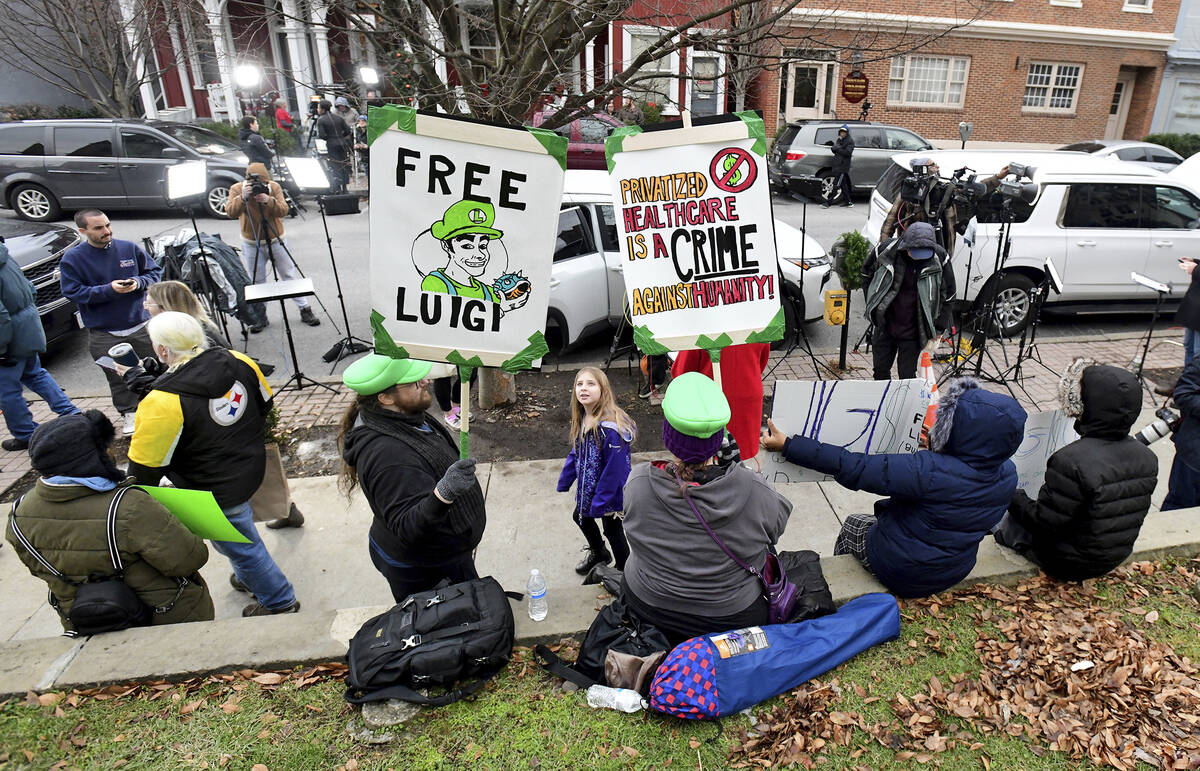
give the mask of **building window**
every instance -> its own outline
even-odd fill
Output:
[[[1152,13],[1152,0],[1125,0],[1122,10],[1127,12],[1146,13]]]
[[[472,79],[477,83],[486,83],[491,69],[498,60],[499,46],[490,8],[479,5],[463,6],[462,18],[464,19],[462,43],[471,57],[483,60],[487,63],[471,62]]]
[[[678,100],[677,96],[678,60],[676,53],[647,63],[640,68],[640,75],[644,76],[659,73],[657,77],[639,80],[629,86],[628,91],[635,100],[641,102],[652,102],[663,107],[666,112],[676,112]],[[658,30],[631,30],[627,28],[626,61],[632,61],[661,39],[662,33]]]
[[[1074,113],[1082,71],[1082,65],[1042,63],[1030,63],[1022,108],[1055,112]]]
[[[962,107],[970,60],[965,57],[911,56],[901,56],[892,58],[887,97],[888,105]]]

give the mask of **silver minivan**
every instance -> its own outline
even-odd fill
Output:
[[[1116,312],[1152,309],[1156,293],[1130,279],[1133,271],[1165,283],[1187,281],[1177,264],[1180,256],[1200,256],[1200,186],[1196,167],[1185,164],[1166,175],[1147,167],[1079,152],[1012,150],[949,150],[897,155],[873,192],[864,235],[877,244],[882,224],[914,157],[928,156],[936,162],[944,176],[964,166],[984,177],[1011,161],[1032,166],[1039,193],[1032,203],[1013,201],[1010,254],[1002,266],[1000,236],[1004,212],[998,192],[982,200],[963,237],[958,239],[953,258],[960,301],[972,301],[994,286],[998,289],[997,313],[1005,334],[1019,333],[1029,321],[1030,290],[1046,276],[1045,262],[1050,261],[1063,281],[1062,294],[1050,294],[1045,303],[1056,310]],[[1168,302],[1182,298],[1182,291],[1176,291]]]
[[[183,160],[205,160],[208,170],[208,183],[204,203],[208,214],[223,218],[229,186],[243,179],[248,160],[237,144],[213,132],[183,123],[118,119],[30,120],[0,124],[0,206],[14,209],[19,217],[37,222],[60,219],[63,211],[89,208],[146,210],[170,207],[166,194],[166,167]]]

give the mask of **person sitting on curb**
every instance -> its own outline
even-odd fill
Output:
[[[432,363],[369,353],[345,369],[343,383],[358,394],[343,416],[339,438],[344,463],[339,484],[348,496],[359,483],[374,515],[368,538],[369,559],[388,582],[396,603],[411,594],[433,588],[444,579],[457,583],[478,578],[472,554],[482,538],[486,524],[484,495],[475,474],[475,459],[459,459],[456,440],[441,420],[425,412],[433,401],[428,389]]]
[[[116,432],[110,420],[96,409],[55,419],[38,427],[31,436],[29,451],[32,466],[40,475],[32,489],[20,499],[14,513],[21,533],[36,551],[68,581],[57,576],[25,549],[9,522],[6,538],[33,576],[46,582],[50,591],[50,603],[57,611],[66,634],[75,632],[69,618],[79,584],[94,576],[111,576],[114,570],[109,551],[106,526],[109,507],[118,490],[132,484],[116,466],[108,452]],[[116,517],[116,544],[124,569],[123,579],[147,609],[146,624],[155,625],[213,620],[215,611],[209,591],[198,571],[209,559],[203,540],[192,534],[176,517],[142,490],[132,490],[121,498]]]
[[[903,597],[922,597],[948,589],[966,577],[974,567],[979,543],[1002,518],[1017,486],[1017,473],[1011,457],[1023,440],[1026,411],[1011,397],[982,390],[973,378],[958,378],[941,390],[934,427],[930,433],[930,450],[907,453],[866,455],[797,434],[789,438],[770,421],[761,443],[769,452],[782,452],[789,461],[833,476],[843,487],[890,496],[875,503],[875,515],[851,514],[844,520],[833,553],[852,555],[893,593]]]
[[[137,407],[135,431],[128,450],[129,472],[142,484],[157,485],[165,474],[177,488],[211,491],[226,518],[249,542],[213,541],[213,548],[228,558],[233,569],[231,584],[236,590],[252,594],[257,601],[244,607],[241,615],[251,617],[300,611],[293,587],[267,550],[255,526],[250,499],[261,484],[265,473],[264,429],[272,391],[259,370],[245,354],[221,348],[207,350],[201,323],[185,313],[166,311],[151,318],[148,327],[156,355],[167,364],[167,370]]]
[[[737,462],[724,467],[712,463],[720,448],[731,413],[727,399],[715,382],[698,372],[688,372],[671,380],[663,400],[663,443],[675,458],[635,466],[624,489],[624,528],[630,551],[623,576],[622,598],[634,613],[663,632],[672,645],[695,636],[768,623],[768,607],[760,580],[731,559],[700,522],[700,516],[730,550],[749,565],[760,570],[788,522],[793,505],[756,472]]]
[[[1060,399],[1065,415],[1076,418],[1075,427],[1081,438],[1059,449],[1048,460],[1044,483],[1035,501],[1018,489],[995,535],[996,541],[1027,556],[1051,576],[1065,581],[1079,581],[1104,575],[1121,564],[1131,553],[1149,506],[1157,482],[1158,462],[1155,453],[1128,433],[1141,412],[1142,394],[1140,383],[1131,372],[1078,357],[1065,371],[1059,383]]]

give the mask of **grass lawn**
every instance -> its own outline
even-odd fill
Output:
[[[240,672],[175,683],[128,684],[87,691],[30,694],[0,703],[0,769],[347,769],[436,769],[762,768],[779,766],[874,769],[933,766],[949,769],[1056,769],[1200,767],[1200,690],[1191,661],[1200,657],[1200,618],[1191,592],[1200,564],[1191,562],[1134,565],[1098,582],[1067,586],[1036,578],[1014,588],[980,586],[902,605],[902,636],[791,692],[717,724],[688,722],[646,713],[630,715],[588,708],[582,693],[564,693],[533,664],[527,650],[518,649],[514,662],[475,700],[433,710],[391,730],[395,740],[375,746],[363,735],[360,716],[342,698],[341,666],[336,664],[277,673]]]

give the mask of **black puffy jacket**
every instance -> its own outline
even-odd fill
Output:
[[[1019,490],[1010,508],[1010,515],[1031,533],[1033,554],[1047,574],[1062,580],[1078,581],[1103,575],[1119,565],[1129,556],[1151,503],[1151,495],[1157,483],[1157,457],[1128,433],[1140,413],[1142,400],[1140,385],[1132,373],[1110,366],[1090,366],[1082,371],[1081,385],[1083,412],[1074,425],[1081,438],[1054,453],[1048,461],[1045,481],[1036,502]]]

